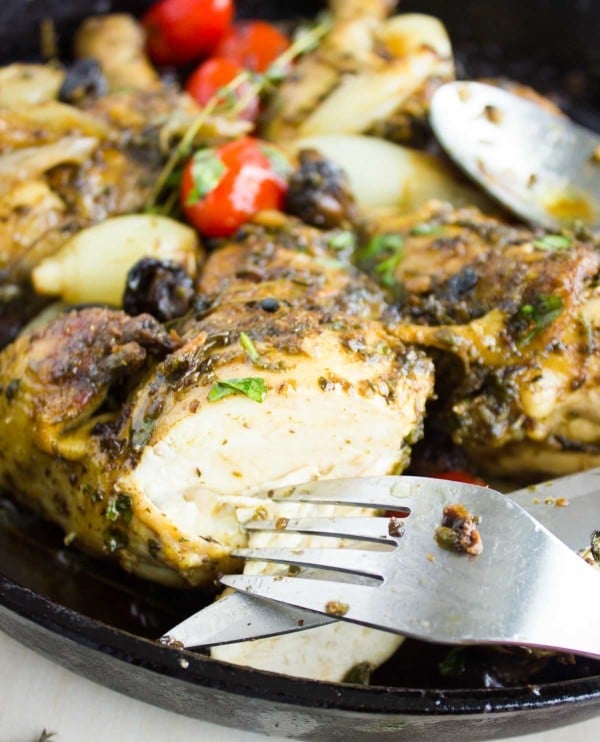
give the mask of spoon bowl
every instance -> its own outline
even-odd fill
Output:
[[[455,163],[500,203],[530,224],[555,231],[581,221],[593,230],[600,230],[600,136],[574,123],[566,117],[553,114],[539,105],[494,86],[477,82],[461,81],[446,84],[437,91],[432,100],[430,117],[433,130],[440,143]]]

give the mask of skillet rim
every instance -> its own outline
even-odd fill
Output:
[[[535,685],[530,684],[508,688],[425,689],[382,686],[364,686],[311,680],[235,665],[184,649],[172,648],[103,623],[52,601],[0,574],[0,604],[10,612],[86,649],[100,652],[120,661],[142,667],[157,675],[174,678],[189,684],[249,697],[310,708],[333,709],[340,711],[410,716],[435,716],[484,715],[542,709],[567,704],[586,705],[600,702],[600,675]],[[10,629],[0,620],[0,627],[10,635]]]

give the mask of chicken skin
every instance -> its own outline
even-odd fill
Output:
[[[490,474],[521,478],[561,474],[600,464],[600,431],[597,401],[600,387],[599,322],[600,296],[598,290],[600,256],[590,235],[582,231],[555,235],[536,234],[524,227],[509,226],[471,209],[454,210],[442,204],[431,204],[416,215],[382,218],[377,227],[385,235],[395,235],[398,247],[392,258],[387,250],[366,259],[375,275],[385,259],[393,271],[378,271],[390,279],[402,319],[395,333],[402,341],[430,348],[436,359],[438,410],[443,425],[478,465]]]

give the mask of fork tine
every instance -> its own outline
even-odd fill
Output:
[[[297,606],[333,617],[381,628],[375,621],[379,615],[385,612],[389,592],[385,588],[352,584],[333,581],[271,575],[229,575],[219,578],[222,584],[271,600]],[[402,633],[399,628],[385,626],[385,630]]]
[[[304,567],[313,567],[359,575],[383,578],[383,569],[385,562],[381,551],[370,553],[366,551],[346,548],[305,548],[295,549],[270,547],[272,548],[247,548],[233,550],[232,555],[241,558],[262,561],[273,562]],[[388,553],[392,553],[391,549]]]
[[[276,501],[295,502],[326,503],[371,508],[391,510],[408,515],[411,509],[419,504],[419,496],[423,494],[431,494],[438,491],[446,496],[451,492],[453,497],[460,498],[479,492],[485,494],[489,489],[475,485],[428,478],[402,475],[398,476],[368,477],[352,479],[324,480],[290,487],[285,487],[267,491],[264,495]]]
[[[379,543],[395,544],[402,534],[402,521],[385,517],[356,516],[350,517],[280,518],[276,520],[253,520],[244,524],[245,529],[251,531],[271,531],[286,534],[297,533],[353,539]]]

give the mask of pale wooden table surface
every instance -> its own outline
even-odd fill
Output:
[[[55,732],[51,742],[258,742],[269,740],[276,742],[280,739],[237,730],[231,730],[179,716],[131,699],[86,680],[41,657],[0,632],[0,742],[37,742],[42,731]],[[600,716],[595,719],[560,730],[511,739],[526,742],[600,742]]]

